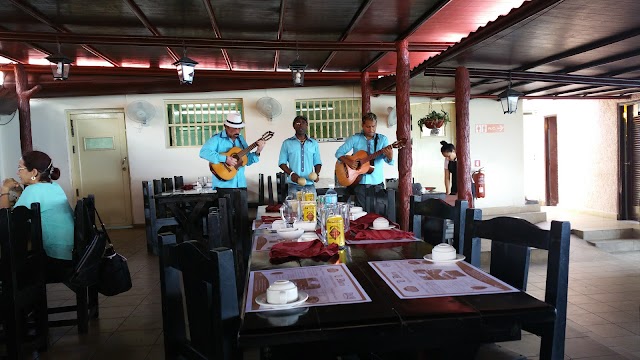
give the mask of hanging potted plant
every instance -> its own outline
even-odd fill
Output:
[[[438,111],[433,110],[422,118],[418,120],[418,124],[420,127],[421,131],[423,131],[423,126],[429,129],[434,129],[441,128],[445,123],[450,122],[450,118],[448,113],[444,110]]]

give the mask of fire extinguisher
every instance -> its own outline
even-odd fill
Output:
[[[485,198],[485,175],[482,171],[483,167],[478,170],[473,172],[472,174],[472,178],[474,182],[475,192],[476,199],[477,198]]]

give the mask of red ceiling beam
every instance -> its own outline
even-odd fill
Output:
[[[282,36],[284,29],[284,16],[285,4],[285,0],[281,0],[279,18],[278,26],[277,39],[275,39],[279,41],[282,40]],[[274,60],[274,64],[273,71],[277,71],[278,67],[280,54],[280,50],[278,48],[275,52]]]
[[[0,56],[5,58],[15,63],[20,64],[24,64],[24,62],[8,54],[1,52],[0,51]]]
[[[37,44],[29,42],[28,42],[25,44],[47,56],[52,55],[52,53],[46,49],[44,48],[43,48]],[[0,30],[3,31],[10,31],[8,28],[1,26],[0,25]]]
[[[36,19],[42,22],[59,32],[59,34],[52,33],[52,35],[60,36],[63,34],[72,34],[70,30],[69,30],[63,26],[56,24],[48,18],[42,13],[34,7],[32,5],[28,4],[21,0],[9,0],[10,2],[23,11]],[[100,58],[108,62],[114,66],[118,67],[121,65],[113,59],[102,53],[98,50],[92,46],[85,43],[79,43],[85,50],[89,52],[95,56]],[[26,42],[30,42],[32,40],[21,40]],[[57,43],[57,40],[51,42]]]
[[[124,1],[130,9],[148,30],[155,36],[161,36],[160,32],[157,29],[148,19],[144,13],[139,7],[133,0],[124,0]],[[179,60],[180,57],[169,47],[165,47],[168,53],[174,62]]]
[[[218,26],[214,11],[209,0],[203,0],[206,9],[209,17],[212,28],[217,39],[222,38],[220,30]],[[221,52],[229,70],[232,70],[232,66],[226,49],[221,49]]]
[[[70,33],[60,34],[45,32],[22,32],[0,31],[0,40],[9,41],[29,41],[49,43],[61,43],[78,44],[87,43],[107,45],[156,46],[181,46],[186,45],[191,48],[215,48],[238,49],[271,50],[289,50],[322,51],[395,51],[395,42],[360,41],[356,42],[322,41],[262,40],[220,39],[159,36],[112,35],[96,34],[74,34]],[[444,50],[455,43],[449,42],[415,42],[409,44],[409,52],[439,52]]]
[[[352,19],[350,23],[347,28],[338,41],[344,42],[351,33],[357,24],[362,18],[367,10],[373,2],[373,0],[368,0],[363,2]],[[337,52],[333,50],[325,60],[322,65],[319,69],[320,72],[324,71]]]
[[[111,77],[115,76],[130,77],[176,77],[176,69],[148,68],[131,68],[123,67],[119,68],[105,67],[73,66],[71,70],[70,77],[66,82],[72,82],[74,76],[85,75]],[[291,74],[289,71],[268,72],[269,71],[250,71],[206,70],[200,69],[196,71],[196,79],[201,78],[223,78],[246,79],[285,79],[290,80]],[[305,74],[305,80],[341,80],[360,81],[361,76],[360,72],[310,72]],[[45,74],[50,75],[51,70],[49,66],[39,65],[25,65],[24,68],[30,74]],[[11,65],[0,65],[0,70],[8,71],[13,69]],[[388,73],[372,72],[369,74],[373,77],[388,75]]]
[[[600,100],[623,99],[628,99],[632,96],[622,95],[624,96],[522,96],[521,99],[542,99],[565,100]],[[455,93],[442,93],[420,92],[410,92],[410,96],[436,98],[434,99],[445,98],[455,98]],[[471,99],[492,99],[498,101],[497,96],[493,95],[486,95],[480,94],[474,95],[470,95]],[[371,93],[375,96],[385,95],[394,96],[396,95],[395,91],[374,91]]]

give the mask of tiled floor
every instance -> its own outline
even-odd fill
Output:
[[[566,350],[565,359],[640,359],[640,252],[621,254],[609,254],[595,248],[578,238],[572,236]],[[147,255],[143,228],[128,230],[111,230],[110,234],[117,250],[128,258],[133,280],[133,289],[126,293],[113,297],[100,297],[100,319],[92,321],[89,334],[80,336],[75,327],[57,328],[51,329],[52,346],[39,359],[71,360],[78,359],[112,359],[123,360],[164,358],[158,269],[157,257]],[[539,340],[536,336],[524,333],[522,341],[500,344],[533,359],[537,359]],[[530,271],[528,291],[535,296],[543,298],[546,268],[543,264],[533,263]],[[72,302],[73,294],[63,286],[53,286],[48,289],[49,304],[55,306]],[[575,221],[612,223],[609,221],[582,216],[567,215],[554,212],[549,217],[569,219]]]

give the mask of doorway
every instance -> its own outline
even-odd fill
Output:
[[[619,219],[640,221],[640,116],[635,116],[638,107],[634,104],[619,106],[619,112],[620,126],[619,130],[620,156],[619,163],[620,173],[619,210]]]
[[[91,194],[95,194],[96,206],[104,223],[111,228],[132,226],[132,219],[130,185],[124,114],[121,110],[99,110],[69,113],[69,128],[71,132],[72,176],[77,199]]]
[[[553,116],[545,116],[544,119],[545,168],[545,202],[547,206],[557,206],[559,201],[558,188],[558,154],[557,131],[557,118],[554,114]]]

